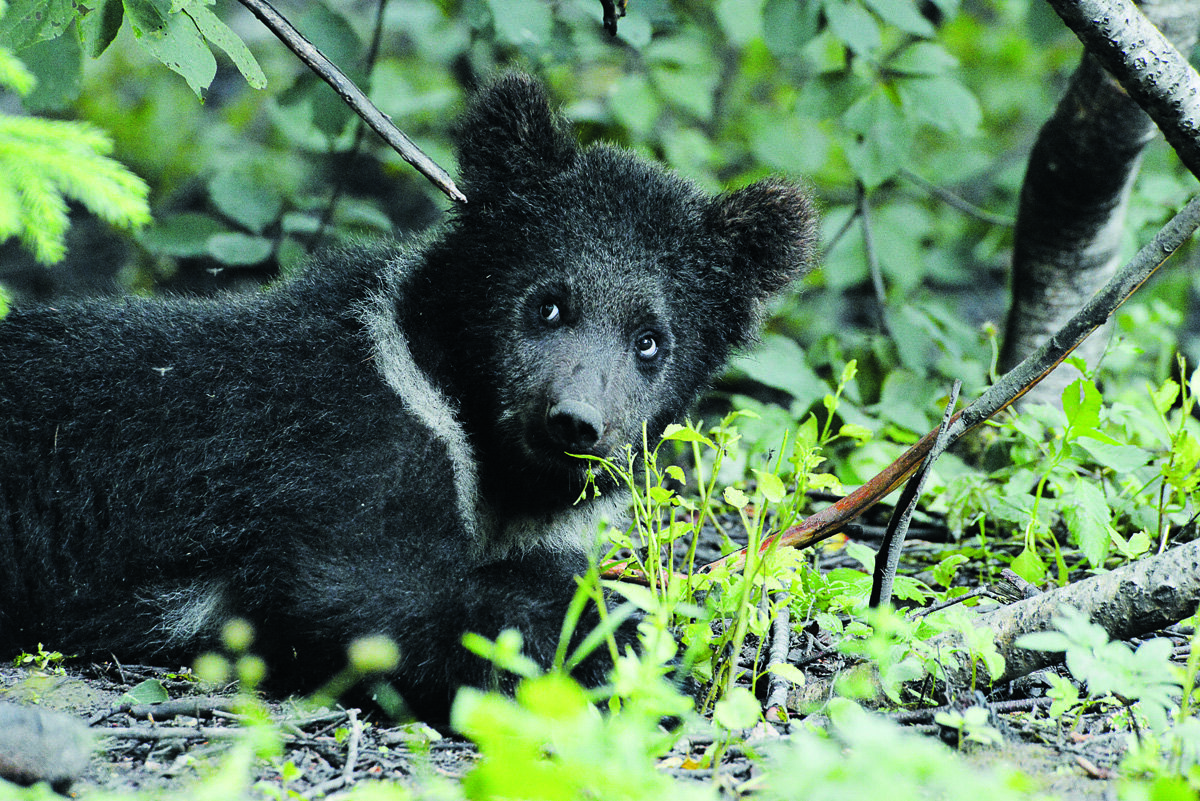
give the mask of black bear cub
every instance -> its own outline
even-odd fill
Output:
[[[531,78],[509,74],[477,93],[455,132],[462,184],[469,198],[439,234],[408,244],[348,248],[319,257],[301,274],[254,296],[195,299],[102,301],[13,310],[0,324],[0,654],[38,646],[131,659],[184,658],[216,645],[223,622],[239,615],[255,625],[257,649],[284,688],[323,680],[340,666],[346,642],[378,633],[397,641],[403,658],[394,680],[405,699],[425,716],[443,716],[457,686],[488,683],[491,667],[462,649],[462,634],[520,630],[528,655],[544,665],[552,660],[566,610],[594,542],[597,515],[619,510],[620,492],[602,483],[602,496],[577,503],[590,463],[567,454],[616,455],[679,418],[732,351],[753,338],[764,304],[809,266],[815,219],[804,191],[772,179],[716,197],[628,152],[602,146],[580,149]],[[606,666],[598,656],[576,671],[589,684],[602,683]]]

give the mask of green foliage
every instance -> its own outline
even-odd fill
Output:
[[[812,799],[860,799],[883,797],[897,801],[960,798],[965,787],[996,801],[1031,797],[1029,781],[1015,772],[1003,776],[968,764],[936,741],[910,733],[889,722],[873,717],[849,702],[842,701],[830,705],[833,727],[828,735],[802,731],[788,738],[781,746],[770,749],[763,797],[783,801],[808,801]]]
[[[39,642],[37,653],[33,654],[27,653],[20,653],[13,660],[13,664],[18,667],[30,667],[42,672],[63,673],[62,662],[69,657],[58,651],[45,651],[43,644]]]
[[[64,238],[69,223],[67,199],[77,200],[111,224],[131,227],[143,225],[150,220],[146,199],[149,188],[141,180],[104,154],[111,151],[112,144],[99,130],[79,123],[6,116],[0,116],[0,198],[0,238],[19,236],[40,262],[50,263],[61,259],[65,253]]]
[[[1171,792],[1200,793],[1200,723],[1195,716],[1200,655],[1193,650],[1183,670],[1170,662],[1171,643],[1164,639],[1149,639],[1133,650],[1126,643],[1110,641],[1105,631],[1077,610],[1064,605],[1053,621],[1056,630],[1025,635],[1017,642],[1021,647],[1064,653],[1069,671],[1087,687],[1087,699],[1081,699],[1077,692],[1059,690],[1055,714],[1077,711],[1083,703],[1109,702],[1115,706],[1127,706],[1140,722],[1137,738],[1123,762],[1126,775],[1153,778],[1153,783],[1139,790],[1154,792],[1177,788]],[[1200,635],[1192,634],[1192,649],[1200,643]]]
[[[102,132],[85,123],[0,115],[0,218],[0,241],[17,235],[40,262],[49,263],[62,259],[68,219],[67,199],[76,200],[113,225],[137,227],[149,221],[146,184],[115,161],[106,157],[114,145]],[[29,96],[38,80],[12,53],[12,31],[20,30],[28,37],[42,36],[56,30],[54,14],[62,9],[57,4],[37,4],[37,9],[18,7],[6,10],[0,4],[0,29],[10,33],[10,38],[0,37],[0,84],[23,96]]]
[[[646,709],[635,699],[623,706],[620,715],[603,715],[590,703],[588,696],[575,682],[558,672],[522,680],[513,698],[466,689],[458,694],[452,712],[453,727],[471,737],[480,748],[480,760],[463,781],[464,794],[471,799],[507,798],[552,799],[604,798],[611,799],[715,798],[715,792],[707,786],[677,781],[657,769],[655,758],[669,741],[658,728],[658,711],[653,707]]]
[[[217,65],[209,47],[215,45],[225,53],[243,74],[250,85],[260,89],[266,86],[266,79],[256,60],[247,47],[212,10],[215,0],[97,0],[86,4],[62,0],[47,3],[42,0],[11,0],[8,11],[0,21],[0,46],[19,53],[73,34],[75,47],[58,49],[58,54],[70,62],[54,64],[55,68],[78,75],[83,53],[92,58],[99,57],[117,37],[123,25],[127,25],[139,43],[160,62],[185,78],[192,89],[201,98],[215,76]]]
[[[1067,583],[1071,567],[1081,557],[1089,567],[1097,568],[1138,557],[1192,523],[1199,484],[1194,467],[1200,459],[1200,430],[1192,414],[1200,372],[1189,373],[1182,359],[1177,364],[1177,377],[1123,392],[1116,400],[1105,401],[1092,378],[1082,377],[1063,390],[1062,409],[1039,406],[1011,416],[1000,426],[995,446],[1008,450],[1007,464],[985,477],[978,473],[962,475],[950,489],[960,520],[1020,529],[1023,533],[1021,550],[1012,560],[1012,568],[1026,579],[1039,584],[1051,576],[1047,562],[1054,564],[1056,581]]]

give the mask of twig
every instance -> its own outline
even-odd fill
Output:
[[[362,725],[357,716],[358,710],[353,708],[346,711],[351,727],[347,750],[347,755],[342,774],[343,781],[348,783],[353,775],[358,757],[359,745],[362,733]]]
[[[135,718],[144,719],[151,717],[158,721],[168,720],[178,716],[211,717],[220,712],[230,712],[234,707],[234,699],[197,696],[169,700],[164,702],[147,704],[127,703],[120,703],[106,710],[97,713],[88,721],[88,725],[93,726],[115,715],[126,713]]]
[[[890,603],[895,575],[911,519],[933,463],[944,451],[949,444],[948,429],[961,390],[961,380],[956,379],[952,386],[942,420],[935,440],[917,472],[907,483],[891,515],[885,535],[876,556],[870,606],[874,608]]]
[[[947,430],[948,445],[952,444],[1025,394],[1069,355],[1072,350],[1100,325],[1126,300],[1190,237],[1200,223],[1200,197],[1194,197],[1094,296],[1058,331],[1024,360],[1001,378],[972,403],[953,417]],[[759,547],[764,550],[775,545],[803,548],[831,536],[896,488],[918,467],[937,437],[937,430],[928,433],[874,478],[832,505],[815,513],[783,533],[764,538]],[[736,569],[745,564],[745,548],[699,568],[700,572],[710,572],[720,567]]]
[[[1015,224],[1015,220],[1010,217],[994,213],[975,205],[958,195],[928,180],[907,168],[901,168],[898,174],[953,208],[990,225],[1001,227],[1012,228]]]
[[[861,181],[856,181],[856,214],[861,221],[861,229],[863,246],[878,307],[878,322],[879,330],[883,331],[887,330],[885,311],[887,305],[886,300],[886,289],[884,285],[878,254],[875,248],[869,206],[865,188]]]
[[[823,261],[827,258],[829,253],[834,249],[841,239],[849,230],[858,217],[857,209],[855,212],[849,215],[837,231],[825,242],[821,260]]]
[[[456,186],[446,171],[424,153],[378,109],[352,81],[265,0],[240,0],[259,20],[315,73],[335,90],[352,109],[402,157],[449,197],[457,202],[466,202],[467,198]]]
[[[915,619],[920,618],[941,610],[964,602],[973,598],[986,597],[992,597],[992,591],[990,587],[986,586],[979,586],[963,594],[947,600],[911,611],[911,618]]]
[[[783,677],[770,672],[770,667],[777,664],[786,664],[788,660],[791,632],[789,595],[785,592],[779,595],[780,605],[772,626],[772,642],[768,661],[769,683],[770,687],[766,705],[766,720],[780,722],[786,720],[786,707],[788,688],[788,681]]]
[[[320,796],[325,795],[352,782],[358,758],[359,746],[362,733],[362,725],[357,716],[359,709],[349,709],[345,711],[345,715],[350,725],[350,733],[347,743],[347,752],[341,774],[314,787],[310,793],[314,796]]]
[[[892,721],[902,724],[912,724],[931,721],[939,712],[952,711],[961,708],[951,705],[918,709],[902,710],[885,715]],[[1050,705],[1053,699],[1046,697],[1038,697],[986,703],[986,708],[995,713],[1001,714],[1005,713],[1030,711],[1036,708]]]
[[[157,741],[178,739],[217,740],[237,739],[246,735],[246,730],[239,727],[227,727],[154,726],[156,727],[118,727],[93,729],[99,737],[112,737],[145,741]]]

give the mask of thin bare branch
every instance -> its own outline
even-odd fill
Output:
[[[467,198],[457,187],[447,172],[422,151],[384,114],[369,99],[353,82],[265,0],[241,0],[242,4],[247,8],[316,74],[336,91],[350,107],[406,161],[414,167],[452,200],[465,203]]]
[[[948,429],[961,390],[961,381],[957,379],[953,383],[943,417],[934,442],[916,474],[909,480],[890,518],[885,535],[876,556],[872,590],[869,603],[872,608],[890,603],[895,575],[911,519],[934,461],[939,458],[949,444]]]

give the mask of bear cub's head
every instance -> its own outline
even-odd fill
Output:
[[[454,394],[483,464],[499,465],[506,476],[534,482],[542,492],[563,484],[564,492],[578,494],[587,464],[566,454],[616,455],[628,444],[640,449],[644,420],[652,443],[668,423],[680,418],[734,348],[753,340],[765,303],[810,267],[816,238],[815,216],[807,193],[791,183],[771,178],[717,197],[631,152],[607,146],[580,148],[533,78],[515,74],[501,77],[476,95],[456,130],[461,183],[469,202],[456,209],[449,230],[429,254],[432,315],[422,315],[445,326],[442,339]]]

